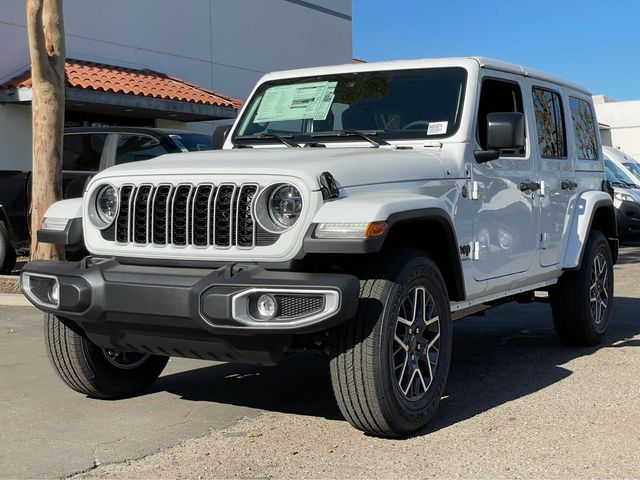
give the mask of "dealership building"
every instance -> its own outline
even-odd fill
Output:
[[[352,62],[352,0],[168,0],[64,0],[64,12],[66,47],[66,126],[94,126],[119,125],[185,128],[211,133],[212,121],[234,118],[256,81],[265,73],[277,70]],[[29,170],[31,162],[31,77],[24,2],[6,2],[0,12],[0,43],[4,47],[0,62],[0,143],[3,147],[0,157],[0,170]]]

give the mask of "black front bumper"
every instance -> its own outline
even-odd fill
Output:
[[[622,201],[620,205],[616,210],[617,221],[619,234],[624,237],[636,236],[640,234],[640,205],[635,202]]]
[[[23,270],[23,289],[28,299],[43,311],[54,314],[80,327],[92,341],[101,347],[166,355],[217,359],[227,361],[268,364],[275,363],[287,350],[294,335],[323,331],[351,318],[358,308],[359,280],[351,275],[278,271],[269,271],[259,267],[238,268],[232,265],[217,269],[206,269],[124,265],[113,259],[98,259],[89,257],[80,262],[60,262],[36,261],[28,263]],[[237,318],[237,299],[254,290],[286,292],[326,292],[338,302],[332,309],[307,321],[303,318],[279,320],[262,324]],[[39,300],[25,285],[29,278],[39,277],[57,279],[59,286],[59,304],[57,308]]]

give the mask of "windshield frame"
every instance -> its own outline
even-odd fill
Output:
[[[254,104],[255,99],[261,99],[268,88],[280,85],[326,81],[337,77],[361,74],[390,73],[403,73],[454,70],[458,71],[462,74],[455,124],[450,133],[427,135],[426,130],[422,133],[415,130],[408,130],[403,135],[401,130],[381,131],[362,130],[365,134],[373,135],[375,140],[413,142],[438,141],[456,136],[464,122],[465,104],[469,80],[469,70],[463,66],[457,65],[444,66],[424,67],[381,70],[364,70],[270,79],[258,85],[247,102],[240,116],[235,123],[229,139],[231,147],[262,145],[282,145],[277,139],[264,138],[260,139],[250,138],[243,139],[239,132],[244,125],[254,113],[259,104]],[[326,133],[326,131],[300,133],[292,132],[276,132],[282,135],[287,134],[287,139],[300,144],[314,144],[367,143],[364,139],[351,135],[338,135],[346,130],[334,130],[337,135],[312,136],[313,133]]]

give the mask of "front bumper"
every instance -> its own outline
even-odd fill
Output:
[[[275,358],[286,351],[293,335],[323,331],[351,318],[358,308],[359,280],[352,275],[271,271],[258,267],[238,267],[231,265],[216,269],[206,269],[124,265],[115,260],[88,257],[80,262],[33,261],[24,266],[22,277],[23,292],[32,303],[42,310],[77,324],[93,342],[100,346],[119,350],[265,364],[275,363]],[[257,320],[252,316],[249,305],[254,297],[265,293],[276,297],[279,307],[286,302],[287,312],[269,321]],[[57,293],[52,297],[45,290],[57,282]]]
[[[640,234],[640,205],[635,202],[622,201],[616,211],[619,235],[626,236],[632,236]]]

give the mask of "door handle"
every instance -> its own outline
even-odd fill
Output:
[[[519,185],[519,189],[524,192],[533,192],[538,190],[541,188],[541,184],[539,182],[529,181],[524,181],[526,182],[521,182]]]
[[[561,186],[562,190],[572,190],[577,188],[578,186],[579,185],[575,182],[570,180],[565,180],[561,182]]]

